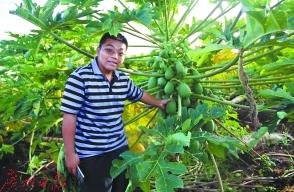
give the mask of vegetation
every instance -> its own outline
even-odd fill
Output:
[[[0,128],[0,159],[7,164],[12,159],[19,159],[23,176],[29,175],[27,184],[31,183],[33,178],[48,178],[45,185],[37,185],[45,191],[50,191],[56,183],[55,168],[57,163],[59,170],[59,183],[63,190],[72,191],[76,189],[75,184],[68,177],[62,163],[62,155],[58,158],[59,153],[62,148],[60,102],[66,78],[78,66],[86,64],[95,54],[97,43],[102,34],[107,31],[114,35],[120,32],[144,41],[144,45],[130,45],[130,47],[150,47],[150,52],[140,55],[130,55],[120,70],[130,75],[140,87],[159,98],[171,99],[164,112],[141,104],[127,104],[124,116],[131,151],[122,154],[122,159],[114,161],[111,173],[114,177],[127,168],[130,181],[127,192],[139,187],[144,191],[169,191],[197,189],[217,189],[221,191],[246,191],[249,187],[253,190],[263,190],[258,184],[264,184],[264,190],[271,191],[283,186],[271,185],[274,180],[271,176],[275,173],[285,185],[293,185],[293,158],[291,154],[294,114],[293,108],[294,98],[294,56],[293,29],[294,0],[271,1],[227,0],[211,1],[212,7],[204,19],[193,18],[192,13],[202,8],[199,0],[152,0],[147,2],[142,0],[124,1],[118,0],[119,7],[103,12],[99,6],[102,1],[92,0],[79,1],[75,0],[48,0],[45,5],[41,6],[29,0],[25,0],[12,12],[39,28],[28,35],[10,34],[14,39],[0,41],[1,66],[0,71]],[[246,188],[246,184],[238,183],[233,178],[246,182],[246,174],[250,175],[250,171],[255,172],[249,183],[255,184]],[[274,167],[280,165],[275,156],[285,157],[283,171],[277,173]],[[270,153],[266,145],[279,146],[285,151]],[[236,9],[240,11],[235,17],[227,17],[229,12]],[[240,172],[240,162],[248,167],[247,172]],[[5,190],[5,185],[0,190]]]

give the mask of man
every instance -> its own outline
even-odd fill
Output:
[[[124,62],[126,52],[129,44],[123,35],[112,36],[107,32],[101,38],[97,52],[97,57],[93,59],[91,63],[77,69],[71,74],[67,80],[61,107],[61,111],[63,111],[63,118],[62,133],[64,141],[65,162],[68,171],[74,175],[77,175],[77,167],[79,166],[85,176],[85,180],[81,185],[81,192],[115,192],[126,191],[127,182],[123,174],[112,180],[109,172],[113,159],[118,158],[119,154],[128,149],[127,145],[127,141],[122,120],[122,114],[125,100],[129,100],[132,102],[141,101],[147,104],[159,107],[164,110],[167,100],[158,100],[134,85],[134,84],[124,73],[117,71],[118,67]]]

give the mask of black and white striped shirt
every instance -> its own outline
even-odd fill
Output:
[[[129,79],[127,75],[118,71],[114,71],[112,80],[110,83],[101,72],[97,64],[96,59],[93,59],[91,63],[75,70],[69,77],[66,83],[61,105],[61,111],[68,113],[77,115],[75,138],[75,143],[76,151],[80,158],[88,157],[105,153],[127,145],[127,141],[122,120],[122,115],[124,107],[124,103],[127,99],[133,102],[140,100],[143,95],[143,91],[134,85],[133,81]]]

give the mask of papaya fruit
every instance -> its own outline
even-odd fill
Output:
[[[167,82],[165,78],[163,77],[161,77],[157,79],[157,83],[159,87],[164,87],[165,86]]]
[[[155,88],[157,85],[157,78],[156,77],[152,77],[148,79],[148,89]]]
[[[185,98],[189,97],[192,93],[190,87],[185,83],[180,83],[177,87],[177,92],[181,98]]]
[[[170,81],[168,82],[167,83],[164,88],[164,92],[168,95],[171,95],[173,93],[174,89],[174,84]]]
[[[172,100],[173,101],[169,101],[168,104],[167,104],[165,109],[167,113],[173,115],[171,114],[176,114],[177,111],[177,107],[176,102]]]
[[[166,71],[165,72],[165,78],[168,80],[172,79],[175,75],[175,73],[173,69],[171,68],[173,67],[168,67]]]
[[[203,88],[201,84],[199,83],[195,83],[193,86],[193,90],[195,94],[202,94],[203,92]]]
[[[184,77],[187,73],[187,68],[185,68],[183,64],[181,63],[183,62],[177,61],[176,62],[176,73],[178,77]]]

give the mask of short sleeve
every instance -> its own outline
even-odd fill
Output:
[[[135,102],[141,99],[143,95],[143,90],[140,88],[136,86],[135,85],[133,81],[129,79],[128,80],[128,88],[127,99],[131,101],[131,102]]]
[[[84,87],[84,82],[83,80],[78,73],[74,72],[69,76],[69,77],[67,80],[61,104],[61,106],[60,110],[67,113],[73,114],[77,114],[79,111],[84,101],[85,90]]]

